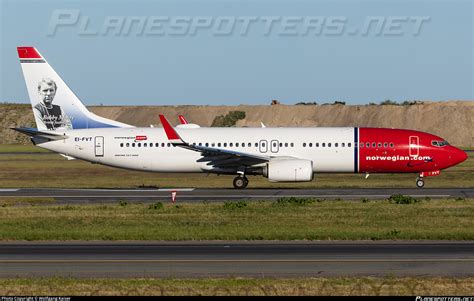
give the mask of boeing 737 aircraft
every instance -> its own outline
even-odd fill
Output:
[[[181,124],[173,128],[163,115],[158,116],[164,128],[149,128],[137,127],[100,117],[90,112],[86,108],[34,47],[17,47],[18,53],[33,110],[37,128],[13,128],[19,132],[29,135],[35,145],[58,153],[69,159],[78,159],[120,168],[154,172],[211,173],[236,175],[233,184],[235,188],[245,188],[248,184],[247,175],[261,175],[273,182],[290,182],[311,181],[316,173],[417,173],[416,187],[424,187],[424,177],[439,175],[441,170],[463,162],[467,157],[465,152],[453,146],[438,136],[418,131],[401,129],[342,127],[284,128],[247,128],[207,128],[189,123],[180,115]]]

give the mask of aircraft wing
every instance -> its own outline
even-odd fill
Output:
[[[194,144],[190,144],[184,141],[170,124],[164,115],[159,114],[160,120],[164,128],[166,134],[169,140],[173,145],[201,153],[203,158],[199,159],[199,162],[209,162],[206,164],[218,167],[229,167],[250,166],[267,162],[271,159],[271,157],[223,149],[210,147],[200,146]]]

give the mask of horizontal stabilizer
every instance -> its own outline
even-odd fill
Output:
[[[46,138],[52,140],[60,140],[68,138],[68,136],[64,133],[49,131],[40,131],[35,128],[11,128],[11,129],[27,135],[33,137],[41,137]]]

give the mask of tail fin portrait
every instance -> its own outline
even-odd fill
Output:
[[[17,47],[19,57],[28,92],[34,114],[35,120],[38,130],[63,130],[93,128],[120,127],[132,127],[132,126],[95,115],[88,110],[41,55],[34,47]]]

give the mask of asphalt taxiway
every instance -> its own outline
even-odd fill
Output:
[[[375,188],[313,189],[244,189],[240,190],[232,189],[195,189],[191,188],[143,189],[79,189],[29,188],[9,188],[0,190],[0,197],[53,198],[59,202],[67,203],[110,202],[123,200],[140,202],[169,201],[172,190],[177,192],[177,200],[182,202],[205,201],[242,200],[272,200],[284,197],[308,197],[331,200],[338,199],[346,200],[377,199],[384,199],[394,194],[401,194],[421,198],[474,198],[474,188],[427,188],[423,189],[413,188]]]
[[[465,277],[474,275],[474,241],[460,242],[423,242],[361,241],[359,242],[155,242],[133,243],[98,242],[54,243],[0,243],[0,277],[21,277],[54,276],[77,277],[209,277],[250,276],[255,277],[360,276],[446,276]]]

